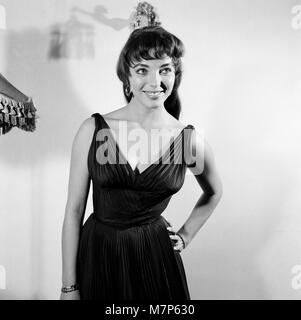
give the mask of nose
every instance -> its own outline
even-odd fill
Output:
[[[151,87],[155,88],[159,88],[161,83],[161,76],[159,72],[151,72],[150,71],[149,76],[148,82]]]

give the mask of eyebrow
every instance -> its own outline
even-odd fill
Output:
[[[139,67],[137,66],[149,68],[149,66],[145,64],[141,63],[139,63],[135,65],[134,64],[133,68]],[[172,66],[173,64],[171,61],[170,63],[166,63],[160,66],[160,68],[168,66]]]

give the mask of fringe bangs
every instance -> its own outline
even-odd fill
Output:
[[[183,56],[184,52],[184,48],[182,42],[176,37],[162,28],[160,27],[146,27],[141,29],[135,30],[131,38],[127,44],[124,57],[128,67],[132,67],[135,62],[139,62],[144,59],[145,60],[160,59],[164,57],[164,56],[168,56],[172,58],[174,62],[175,62]]]

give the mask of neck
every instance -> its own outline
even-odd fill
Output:
[[[148,107],[143,107],[143,106],[132,99],[130,103],[127,106],[129,117],[134,121],[138,122],[141,126],[145,128],[149,127],[160,126],[161,124],[168,123],[169,117],[170,119],[170,115],[165,109],[164,105],[153,107],[154,108]]]

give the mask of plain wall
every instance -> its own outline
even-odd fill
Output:
[[[180,121],[193,124],[197,130],[204,130],[206,138],[213,149],[224,188],[223,198],[213,214],[182,254],[192,299],[301,299],[301,286],[293,286],[294,278],[293,267],[301,265],[301,224],[299,192],[301,186],[300,153],[299,141],[301,137],[300,122],[301,79],[300,75],[301,29],[292,27],[292,9],[299,2],[288,0],[227,0],[182,0],[151,2],[157,9],[164,27],[182,39],[186,48],[183,80],[180,91],[183,110]],[[5,10],[5,23],[0,24],[0,72],[25,94],[32,96],[40,117],[35,133],[28,133],[15,128],[8,134],[0,137],[0,264],[6,270],[6,289],[0,288],[0,299],[58,299],[61,285],[61,232],[67,193],[71,146],[75,134],[82,122],[94,112],[106,113],[125,105],[121,85],[115,71],[118,55],[130,32],[127,21],[137,1],[47,0],[0,0],[0,4]],[[186,220],[201,194],[201,190],[193,176],[188,172],[183,187],[172,199],[164,214],[178,230]],[[68,30],[70,38],[67,58],[56,58],[52,30],[56,28]],[[81,30],[85,36],[80,40],[70,31]],[[91,193],[85,214],[92,212]],[[81,53],[88,40],[92,51]]]

